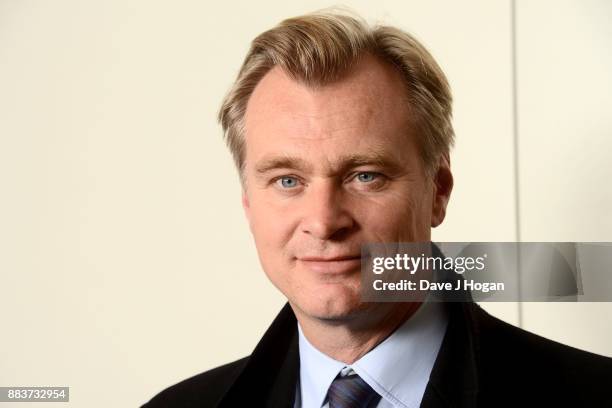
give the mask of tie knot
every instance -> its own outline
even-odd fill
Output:
[[[362,379],[358,375],[354,374],[343,377],[337,376],[329,387],[328,394],[329,408],[370,408],[376,406],[381,397]]]

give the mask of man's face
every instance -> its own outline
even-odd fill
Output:
[[[430,241],[430,228],[442,222],[450,187],[441,189],[434,177],[428,179],[409,125],[410,114],[406,101],[407,95],[399,74],[395,69],[367,55],[340,81],[318,88],[307,87],[291,79],[279,68],[272,69],[260,82],[249,100],[245,120],[246,140],[245,187],[243,203],[263,268],[270,279],[287,298],[298,315],[323,320],[349,318],[369,306],[360,304],[360,248],[364,243]],[[442,160],[449,176],[448,161]]]

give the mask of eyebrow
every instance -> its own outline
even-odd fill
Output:
[[[343,156],[333,162],[338,163],[333,168],[333,173],[341,173],[353,168],[361,166],[372,165],[392,170],[396,170],[401,166],[389,154],[385,154],[381,151],[374,150],[366,154],[350,154]],[[289,156],[281,156],[277,157],[264,158],[255,165],[255,173],[262,174],[278,169],[293,169],[306,172],[312,170],[312,165],[308,161],[301,158]]]
[[[255,171],[259,174],[263,174],[276,169],[293,169],[305,171],[310,169],[312,167],[304,160],[296,157],[286,156],[279,157],[273,157],[264,159],[259,161],[255,166]]]

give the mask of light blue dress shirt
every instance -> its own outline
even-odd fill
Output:
[[[327,408],[326,396],[328,388],[338,374],[345,375],[355,372],[382,397],[376,408],[400,407],[405,408],[418,408],[420,404],[445,333],[447,324],[447,317],[442,303],[423,303],[417,312],[385,340],[351,365],[335,360],[316,349],[306,338],[298,323],[299,337],[300,375],[297,387],[294,408]]]

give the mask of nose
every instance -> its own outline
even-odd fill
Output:
[[[302,232],[320,240],[336,240],[341,239],[355,227],[355,221],[350,212],[350,205],[345,198],[340,188],[336,186],[331,182],[312,183],[309,187],[303,202],[303,215],[301,225]]]

